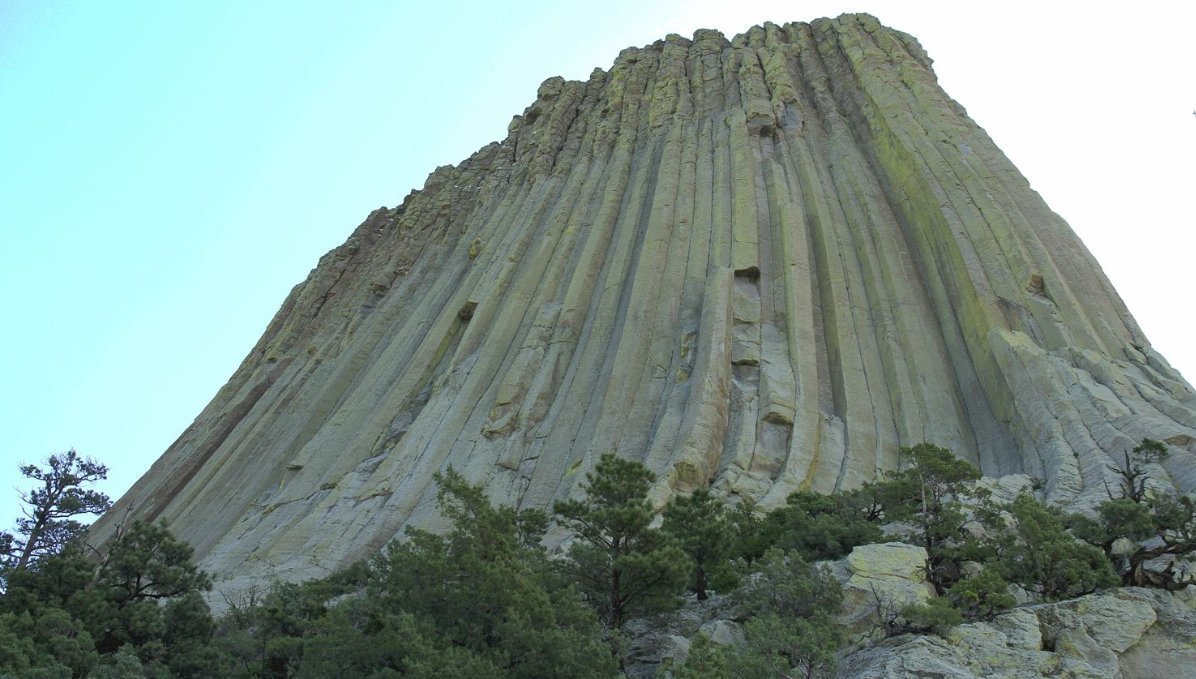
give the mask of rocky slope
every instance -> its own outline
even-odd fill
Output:
[[[843,679],[1032,679],[1061,676],[1076,679],[1196,679],[1196,586],[1177,592],[1140,588],[1114,589],[1056,603],[1028,603],[1002,613],[990,621],[963,624],[936,635],[905,634],[886,639],[878,628],[877,598],[902,605],[927,600],[934,592],[924,576],[926,553],[922,547],[899,543],[861,545],[845,558],[827,565],[844,588],[845,608],[837,619],[854,641],[839,652],[837,676]],[[690,598],[680,610],[633,621],[627,628],[630,652],[627,674],[632,677],[667,677],[687,660],[691,646],[701,635],[718,644],[731,645],[744,643],[743,626],[733,618],[734,606],[724,597],[716,596],[703,603]]]
[[[896,679],[934,677],[945,679],[1035,679],[1041,677],[1071,677],[1077,679],[1141,679],[1153,678],[1190,679],[1196,676],[1196,593],[1173,594],[1157,590],[1127,588],[1054,604],[1044,604],[1014,609],[989,622],[961,625],[941,637],[906,635],[846,654],[838,670],[838,677],[857,679]]]
[[[1129,588],[1084,596],[1070,601],[1014,608],[989,622],[968,623],[950,630],[941,637],[930,635],[905,635],[844,653],[837,675],[845,679],[897,679],[933,677],[944,679],[1036,679],[1042,677],[1068,677],[1076,679],[1192,679],[1196,674],[1196,593],[1190,590],[1174,594],[1158,590]]]
[[[710,30],[622,52],[608,71],[595,70],[587,82],[548,79],[502,142],[488,145],[458,166],[439,168],[397,208],[376,210],[295,289],[242,365],[193,423],[95,530],[102,539],[128,510],[145,518],[163,518],[231,588],[260,576],[309,577],[368,554],[411,524],[435,524],[431,475],[451,463],[501,502],[542,507],[571,493],[601,452],[641,459],[660,475],[655,498],[709,483],[721,492],[778,504],[795,488],[849,488],[896,464],[899,447],[927,440],[951,448],[992,476],[1021,472],[1043,478],[1051,499],[1083,506],[1103,497],[1109,457],[1146,435],[1170,442],[1173,454],[1155,476],[1184,490],[1196,490],[1196,395],[1152,348],[1087,250],[964,111],[938,87],[927,56],[914,39],[861,14],[758,28],[732,39]]]

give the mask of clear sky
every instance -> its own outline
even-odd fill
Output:
[[[1192,268],[1196,142],[1196,7],[1191,3],[939,2],[605,1],[405,2],[0,0],[0,288],[5,294],[0,353],[0,526],[16,514],[17,465],[73,447],[113,468],[105,490],[116,497],[185,429],[246,355],[288,292],[375,207],[395,205],[436,166],[459,161],[504,133],[510,118],[532,102],[538,83],[554,74],[583,80],[595,66],[607,68],[621,49],[707,26],[732,35],[767,19],[778,23],[863,10],[919,38],[933,59],[943,87],[966,108],[1093,251],[1156,347],[1190,379],[1196,377]]]

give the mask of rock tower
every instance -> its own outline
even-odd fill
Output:
[[[659,475],[655,500],[709,484],[721,494],[777,505],[794,489],[851,487],[897,465],[899,448],[926,440],[950,448],[991,476],[1021,472],[1042,478],[1051,499],[1083,506],[1103,498],[1109,459],[1145,436],[1167,441],[1174,452],[1154,476],[1186,491],[1196,490],[1196,395],[1152,348],[1091,255],[980,128],[941,90],[919,43],[863,14],[756,28],[730,40],[711,30],[622,51],[609,71],[595,70],[585,82],[548,79],[502,141],[486,146],[457,166],[440,167],[397,208],[376,210],[291,293],[256,346],[199,417],[95,529],[109,535],[117,516],[164,518],[230,588],[259,576],[311,577],[368,554],[412,525],[436,525],[432,474],[452,464],[499,502],[542,507],[570,495],[604,451],[641,460]]]

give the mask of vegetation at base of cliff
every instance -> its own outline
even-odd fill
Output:
[[[563,577],[540,543],[549,523],[544,512],[492,506],[480,488],[470,485],[452,469],[437,477],[440,509],[452,526],[444,535],[412,529],[405,540],[391,543],[381,554],[329,579],[299,584],[275,584],[270,591],[237,600],[223,622],[219,641],[235,667],[229,676],[304,677],[342,676],[493,677],[610,677],[618,671],[596,616],[572,582]]]
[[[1167,447],[1161,442],[1145,438],[1137,447],[1125,453],[1121,464],[1111,464],[1106,467],[1118,477],[1119,486],[1116,491],[1107,487],[1109,499],[1099,506],[1096,517],[1072,515],[1067,520],[1073,533],[1092,546],[1099,549],[1116,565],[1123,584],[1128,585],[1160,587],[1176,591],[1196,582],[1196,576],[1178,573],[1169,564],[1161,570],[1151,569],[1150,561],[1166,557],[1180,557],[1196,553],[1196,500],[1189,496],[1181,496],[1149,487],[1149,467],[1157,465],[1167,457]]]
[[[707,489],[697,489],[691,495],[674,498],[664,509],[661,529],[668,536],[691,558],[692,566],[688,587],[700,601],[708,599],[708,587],[724,591],[733,587],[736,579],[728,558],[734,547],[735,527],[730,518],[728,507]]]
[[[897,606],[875,592],[875,627],[883,635],[917,632],[941,633],[962,621],[987,619],[1016,604],[1016,591],[1031,600],[1058,601],[1124,583],[1177,589],[1192,581],[1158,560],[1196,553],[1196,511],[1191,498],[1169,495],[1150,486],[1150,469],[1166,455],[1165,445],[1146,440],[1108,468],[1117,481],[1093,516],[1067,515],[1024,492],[1007,503],[994,503],[974,468],[941,448],[926,443],[903,450],[901,468],[855,490],[825,495],[797,491],[782,508],[760,514],[749,503],[727,506],[705,490],[674,498],[663,508],[659,525],[647,495],[656,477],[639,463],[604,454],[581,486],[583,496],[554,506],[557,524],[575,534],[567,553],[551,554],[542,544],[554,518],[541,511],[498,506],[451,468],[437,477],[438,505],[450,528],[442,534],[414,529],[372,558],[325,578],[298,584],[277,582],[227,601],[227,613],[214,620],[204,598],[212,579],[191,563],[191,549],[160,524],[128,521],[101,550],[86,545],[84,528],[73,518],[109,507],[108,498],[86,487],[107,473],[105,467],[70,452],[21,469],[38,487],[23,496],[29,508],[13,533],[0,533],[0,676],[27,677],[476,677],[616,677],[628,650],[627,619],[666,612],[689,590],[699,603],[716,591],[740,624],[741,642],[723,646],[699,633],[685,662],[670,669],[674,677],[832,676],[845,631],[835,620],[844,599],[840,584],[819,561],[841,558],[858,546],[894,538],[926,549],[925,577],[939,595],[913,605]]]

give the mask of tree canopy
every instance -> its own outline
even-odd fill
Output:
[[[112,505],[108,496],[87,486],[97,481],[107,478],[108,467],[89,458],[80,457],[72,448],[64,453],[49,456],[44,466],[30,464],[19,467],[22,476],[36,482],[34,489],[21,493],[21,499],[25,506],[22,517],[17,520],[16,533],[0,532],[0,577],[13,570],[25,569],[38,559],[58,553],[83,533],[85,526],[74,518],[82,515],[103,513]]]
[[[586,498],[555,503],[554,511],[577,536],[569,551],[570,566],[568,571],[611,628],[620,630],[630,613],[665,609],[677,602],[677,594],[685,588],[690,574],[690,558],[661,531],[650,527],[655,516],[647,495],[655,476],[642,464],[607,453],[602,455],[582,486]]]
[[[29,506],[14,533],[5,533],[4,591],[0,598],[0,675],[23,677],[294,677],[355,676],[470,677],[616,677],[624,657],[625,626],[630,618],[668,611],[687,587],[702,601],[712,580],[742,626],[743,644],[723,647],[698,637],[684,666],[673,668],[675,677],[832,676],[843,631],[833,621],[844,596],[828,570],[812,563],[841,557],[856,547],[898,533],[928,550],[927,575],[940,594],[923,603],[899,607],[877,600],[878,625],[884,633],[942,632],[963,620],[985,620],[1014,605],[1017,588],[1034,600],[1057,601],[1123,583],[1178,589],[1192,579],[1159,563],[1196,552],[1196,503],[1153,482],[1167,449],[1145,440],[1112,465],[1108,499],[1090,515],[1071,515],[1026,491],[1008,503],[993,502],[975,482],[980,472],[945,449],[926,443],[904,450],[903,467],[857,489],[825,495],[795,491],[784,506],[764,514],[746,500],[729,507],[707,488],[673,498],[657,516],[648,498],[655,476],[640,462],[602,454],[573,499],[555,504],[557,523],[572,534],[563,554],[544,547],[552,519],[545,512],[498,505],[451,467],[436,476],[438,506],[448,528],[440,533],[412,528],[376,555],[327,577],[302,583],[275,581],[226,601],[228,613],[213,619],[205,599],[213,578],[192,563],[192,550],[160,522],[128,521],[104,545],[84,546],[77,516],[108,506],[107,498],[87,487],[107,469],[72,452],[21,470],[39,485],[23,496]]]

